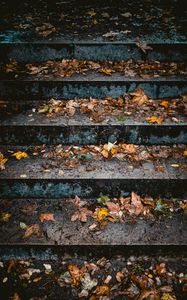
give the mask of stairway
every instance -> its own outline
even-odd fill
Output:
[[[3,1],[1,10],[0,51],[0,110],[1,114],[0,131],[0,293],[0,300],[53,299],[154,299],[159,300],[186,299],[187,284],[186,279],[186,248],[187,242],[186,225],[187,165],[186,160],[187,128],[186,111],[187,107],[186,60],[185,12],[181,9],[181,1],[100,1],[59,1],[55,4],[50,1],[41,0],[33,3]]]

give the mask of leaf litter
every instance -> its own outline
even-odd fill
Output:
[[[135,118],[136,121],[145,121],[149,123],[155,123],[161,126],[163,122],[171,122],[178,123],[186,117],[187,98],[185,94],[175,99],[168,99],[152,100],[141,88],[137,88],[135,91],[115,99],[108,97],[104,99],[96,99],[92,98],[88,99],[61,100],[51,99],[46,103],[40,105],[37,110],[40,114],[44,114],[51,119],[60,116],[66,116],[69,118],[76,116],[86,115],[92,123],[99,123],[104,121],[108,121],[112,118],[119,122],[125,123],[129,118]]]
[[[99,300],[104,299],[109,300],[118,297],[128,297],[128,299],[146,300],[150,299],[161,300],[170,300],[183,299],[177,297],[181,296],[185,297],[186,283],[186,276],[184,262],[176,258],[175,262],[168,257],[143,256],[133,255],[125,257],[121,255],[113,256],[109,259],[105,257],[90,258],[80,256],[76,257],[65,257],[54,259],[45,260],[31,259],[19,259],[2,261],[0,281],[2,282],[2,290],[6,282],[6,287],[11,285],[11,289],[8,289],[9,299],[22,299],[22,294],[27,295],[31,288],[35,291],[34,295],[34,299],[44,299],[49,293],[54,294],[59,300],[58,295],[65,298],[77,299],[80,298],[92,300]]]

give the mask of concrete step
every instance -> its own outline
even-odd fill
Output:
[[[149,60],[182,62],[187,60],[186,48],[187,44],[186,42],[180,43],[160,43],[152,43],[148,45],[153,49],[145,53],[140,49],[137,46],[135,42],[127,42],[126,40],[97,42],[87,40],[79,41],[74,41],[68,40],[59,42],[41,41],[37,41],[16,43],[12,42],[8,43],[0,41],[0,49],[1,61],[7,62],[10,60],[15,60],[20,63],[26,63],[41,62],[45,60],[77,59],[80,60],[98,60],[102,61],[109,60],[117,61],[133,59],[134,60]]]
[[[0,126],[1,135],[0,140],[2,144],[16,145],[39,144],[75,144],[80,145],[105,143],[109,142],[121,142],[137,144],[160,144],[187,143],[186,128],[187,120],[181,109],[181,99],[176,100],[180,105],[172,105],[175,101],[171,100],[171,107],[177,107],[172,109],[172,113],[170,113],[159,105],[160,102],[155,100],[152,105],[140,108],[134,109],[132,115],[125,114],[133,108],[124,106],[124,111],[120,106],[119,110],[114,110],[114,105],[110,107],[115,111],[107,114],[102,113],[102,118],[97,120],[97,113],[95,113],[96,120],[92,120],[92,114],[80,112],[81,105],[81,100],[75,99],[75,104],[80,106],[76,108],[76,112],[73,116],[65,115],[65,108],[59,113],[54,113],[50,117],[46,114],[38,112],[39,108],[49,105],[48,102],[34,101],[22,102],[14,103],[10,101],[2,111],[2,118]],[[163,121],[162,125],[148,123],[145,118],[155,115],[163,116]],[[99,106],[102,112],[104,105],[103,99],[99,99],[97,103],[94,102],[99,114]],[[67,101],[63,101],[64,105],[68,106],[72,103]]]
[[[186,81],[184,77],[171,78],[165,77],[149,79],[144,79],[126,78],[123,76],[119,76],[115,74],[109,77],[94,73],[88,73],[86,76],[78,74],[70,78],[60,78],[53,80],[49,79],[43,80],[0,80],[0,95],[1,99],[12,101],[35,100],[39,101],[52,98],[61,99],[86,98],[92,97],[95,98],[103,98],[111,96],[111,97],[116,98],[126,93],[132,92],[139,87],[143,89],[147,95],[154,99],[170,98],[178,97],[178,96],[187,92],[187,88]]]
[[[164,204],[161,211],[156,211],[159,196],[155,200],[155,208],[146,214],[146,204],[139,215],[131,214],[126,211],[124,217],[115,215],[111,222],[108,218],[101,220],[96,217],[96,210],[106,209],[107,206],[98,204],[96,199],[86,199],[86,204],[80,206],[76,205],[74,199],[25,199],[0,200],[1,222],[0,245],[36,245],[95,245],[175,245],[187,245],[187,235],[185,229],[187,225],[187,219],[183,211],[180,207],[182,200],[172,198],[167,200],[162,200]],[[73,221],[71,219],[76,212],[87,215],[87,222],[80,222],[79,220]],[[32,233],[27,236],[28,228],[34,224],[38,227],[38,234]],[[45,220],[40,222],[43,213],[48,217],[52,214],[52,221]],[[7,213],[11,217],[5,222],[1,217]],[[88,209],[92,216],[84,213],[84,209]],[[91,229],[92,224],[96,225],[94,229]],[[24,223],[25,229],[21,228]]]
[[[129,298],[123,293],[131,291],[131,295],[136,297],[141,295],[142,291],[137,280],[144,278],[144,284],[146,284],[146,279],[151,277],[153,281],[149,281],[149,291],[156,287],[157,293],[161,295],[165,294],[174,296],[181,300],[186,299],[185,287],[186,257],[185,248],[168,246],[168,247],[158,246],[136,247],[122,246],[63,246],[59,247],[23,246],[8,246],[0,247],[1,271],[0,279],[2,282],[5,277],[9,279],[0,286],[1,295],[2,293],[6,300],[15,295],[27,300],[31,298],[42,298],[55,299],[78,299],[78,295],[84,288],[83,281],[78,281],[76,286],[73,285],[71,279],[65,281],[63,275],[70,276],[69,269],[70,265],[75,268],[83,268],[82,278],[86,272],[88,278],[95,279],[96,286],[87,292],[89,297],[98,293],[99,287],[95,293],[97,286],[105,286],[105,292],[109,291],[108,298],[117,300],[121,299],[125,300]],[[122,274],[117,272],[125,273],[125,277],[119,282],[117,278]],[[104,282],[109,274],[112,278],[108,277],[109,283]],[[160,268],[165,275],[159,273]],[[22,277],[24,274],[26,278],[23,281]],[[46,270],[47,266],[50,269]]]
[[[43,147],[34,150],[27,147],[2,147],[4,155],[8,160],[5,166],[5,170],[1,170],[0,177],[1,184],[0,191],[2,197],[68,197],[74,195],[93,197],[103,192],[106,193],[118,194],[132,190],[136,192],[155,193],[163,193],[164,190],[166,194],[182,195],[187,191],[185,185],[187,179],[186,174],[186,160],[183,154],[185,146],[151,146],[156,148],[142,146],[138,146],[135,157],[129,153],[120,155],[120,153],[110,159],[105,159],[101,153],[104,146],[100,146],[99,151],[96,146],[80,148],[64,147],[61,146],[56,148],[52,147],[44,149]],[[24,159],[18,160],[10,155],[19,151],[26,151],[29,156]],[[71,155],[63,159],[63,150],[59,149],[66,149]],[[38,154],[33,155],[34,152],[38,152]]]
[[[88,3],[84,1],[81,4],[77,5],[76,1],[56,2],[54,6],[48,1],[44,1],[36,2],[31,5],[30,1],[25,1],[23,6],[17,0],[14,5],[8,5],[7,1],[2,5],[1,12],[1,42],[6,43],[17,42],[15,43],[28,42],[40,42],[63,43],[68,40],[72,42],[86,40],[99,42],[115,40],[124,42],[134,42],[138,36],[143,41],[149,43],[179,43],[186,42],[185,25],[186,24],[185,11],[181,8],[185,5],[185,1],[154,1],[150,3],[150,1],[132,1],[128,3],[125,0],[121,1],[93,1]]]

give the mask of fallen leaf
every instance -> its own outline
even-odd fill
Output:
[[[187,150],[186,149],[183,153],[183,156],[187,157]]]
[[[21,299],[18,293],[16,291],[13,296],[10,298],[13,300],[21,300]]]
[[[152,123],[157,123],[158,125],[162,125],[163,121],[163,118],[161,117],[153,116],[149,116],[151,117],[147,117],[146,120],[147,122]]]
[[[115,70],[110,69],[102,68],[104,69],[99,69],[98,72],[103,73],[106,75],[107,75],[111,76],[114,71]]]
[[[29,155],[25,152],[19,151],[12,154],[12,156],[14,156],[17,160],[21,160],[23,158],[27,158],[28,156]]]
[[[8,158],[7,160],[1,152],[0,153],[0,170],[4,170],[5,169],[5,165],[8,160]]]
[[[39,218],[41,222],[48,221],[55,221],[54,216],[54,214],[52,213],[41,213]]]
[[[170,102],[166,100],[162,100],[160,103],[160,107],[161,106],[167,109],[170,105]]]
[[[119,271],[119,272],[116,273],[116,279],[118,282],[122,282],[122,281],[124,278],[124,274],[123,273]]]
[[[33,279],[33,282],[36,283],[40,281],[41,281],[42,277],[37,277]]]
[[[82,279],[81,277],[81,281],[83,289],[89,291],[94,287],[97,286],[98,281],[96,280],[98,279],[93,278],[95,279],[91,279],[91,277],[89,273],[85,273],[83,277]]]
[[[93,212],[85,207],[82,207],[71,216],[71,221],[73,222],[77,220],[78,220],[82,222],[87,222],[87,220],[88,216],[92,216],[93,214]]]
[[[147,51],[148,50],[152,50],[154,49],[146,44],[148,43],[142,42],[138,37],[136,40],[136,44],[138,48],[140,48],[145,54]]]
[[[40,228],[39,224],[33,224],[29,226],[28,226],[23,236],[23,238],[28,238],[33,235],[37,235],[35,236],[40,237]]]
[[[12,215],[11,214],[11,213],[6,212],[2,212],[0,216],[0,220],[4,222],[9,222]]]
[[[110,158],[117,153],[118,148],[115,144],[115,143],[108,142],[108,144],[105,144],[103,147],[103,151],[102,149],[101,153],[104,157],[105,158],[107,159]]]
[[[102,286],[97,286],[96,290],[93,292],[98,296],[107,296],[109,294],[110,290],[109,286],[107,285],[100,285]]]
[[[69,265],[68,266],[68,270],[70,274],[73,284],[73,285],[77,287],[79,285],[82,278],[84,274],[85,270],[85,268],[83,267],[79,269],[76,265],[71,264]]]
[[[161,300],[176,300],[177,299],[175,295],[170,293],[163,293],[162,298],[161,296]]]
[[[107,208],[99,208],[97,212],[97,218],[99,222],[102,222],[103,220],[107,220],[105,219],[109,216],[109,212]]]
[[[141,106],[142,105],[148,102],[149,101],[149,97],[147,96],[143,90],[144,89],[139,88],[134,92],[129,94],[134,97],[130,100],[134,103]]]

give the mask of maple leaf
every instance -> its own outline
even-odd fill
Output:
[[[149,97],[147,96],[143,90],[144,89],[139,88],[137,89],[136,90],[136,91],[132,93],[129,94],[134,97],[130,100],[134,103],[141,106],[142,105],[148,102],[149,101]]]
[[[148,51],[146,50],[152,50],[154,49],[146,44],[148,43],[142,42],[138,37],[136,40],[136,44],[138,47],[139,48],[145,53]]]
[[[162,125],[163,121],[163,118],[161,117],[153,116],[149,116],[151,117],[147,117],[146,120],[147,122],[152,123],[157,123],[158,125]]]
[[[25,232],[23,236],[23,238],[28,238],[33,235],[36,235],[38,238],[40,235],[40,228],[39,224],[31,224],[33,225],[29,225],[25,231]]]
[[[48,221],[55,221],[54,216],[54,214],[52,213],[41,213],[39,218],[41,222]]]
[[[12,156],[14,156],[17,160],[21,160],[23,158],[27,158],[28,156],[29,155],[25,152],[19,151],[12,154]]]
[[[79,285],[82,278],[85,272],[85,267],[83,267],[79,269],[76,265],[71,264],[69,265],[68,266],[68,270],[70,274],[73,284],[73,285],[77,287]]]
[[[5,169],[5,165],[8,160],[8,158],[7,160],[1,152],[0,153],[0,170],[4,170]]]

